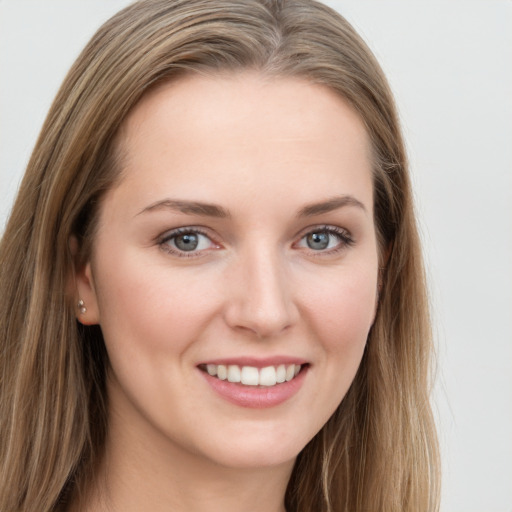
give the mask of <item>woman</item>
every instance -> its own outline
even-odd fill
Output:
[[[2,377],[1,384],[1,511],[199,510],[334,511],[430,511],[438,509],[437,447],[429,402],[430,335],[424,281],[404,149],[392,97],[377,62],[347,22],[330,9],[311,1],[151,1],[137,2],[110,19],[91,40],[70,71],[50,111],[33,154],[4,235],[0,251]]]

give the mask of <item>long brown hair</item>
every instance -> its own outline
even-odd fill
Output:
[[[73,234],[80,242],[80,257],[87,259],[103,194],[119,179],[115,137],[129,111],[151,87],[185,73],[210,73],[251,69],[276,76],[294,76],[328,86],[346,100],[360,116],[372,141],[375,221],[381,250],[382,282],[379,308],[357,376],[337,411],[299,455],[285,497],[288,512],[389,511],[431,512],[438,509],[439,480],[437,444],[429,401],[430,381],[431,337],[421,252],[416,228],[405,151],[393,98],[381,69],[364,42],[337,12],[310,0],[142,0],[122,10],[99,29],[70,70],[50,110],[34,150],[0,246],[0,512],[55,511],[63,504],[67,495],[78,492],[92,475],[104,442],[107,426],[107,399],[105,391],[106,355],[100,328],[77,325],[75,295],[71,287],[74,264],[68,241]]]

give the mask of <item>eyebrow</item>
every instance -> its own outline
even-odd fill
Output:
[[[152,211],[164,210],[168,209],[187,214],[218,218],[231,218],[230,212],[221,206],[209,203],[205,203],[196,201],[191,201],[171,199],[165,199],[154,203],[141,210],[137,215]],[[324,201],[309,204],[300,209],[297,215],[298,218],[309,217],[326,213],[348,206],[356,207],[361,209],[366,212],[364,204],[351,195],[344,195],[331,198]]]
[[[336,196],[324,201],[307,205],[300,210],[297,217],[309,217],[326,213],[336,210],[343,207],[350,206],[359,208],[366,212],[366,208],[364,204],[351,195],[344,195],[340,196]]]
[[[219,218],[227,218],[231,217],[229,211],[220,206],[214,204],[192,201],[169,199],[165,199],[152,204],[148,206],[141,211],[137,215],[147,212],[168,209],[187,214]]]

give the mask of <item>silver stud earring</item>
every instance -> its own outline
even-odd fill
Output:
[[[80,312],[80,314],[84,314],[87,312],[87,308],[85,306],[84,300],[80,299],[77,304],[77,306]]]

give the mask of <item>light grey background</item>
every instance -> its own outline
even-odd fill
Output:
[[[435,397],[443,455],[443,512],[512,512],[512,2],[507,0],[341,0],[327,2],[347,17],[375,51],[395,91],[409,150],[431,288],[439,365]],[[126,4],[124,0],[5,0],[0,1],[0,232],[4,226],[15,192],[46,112],[69,66],[100,23]]]

